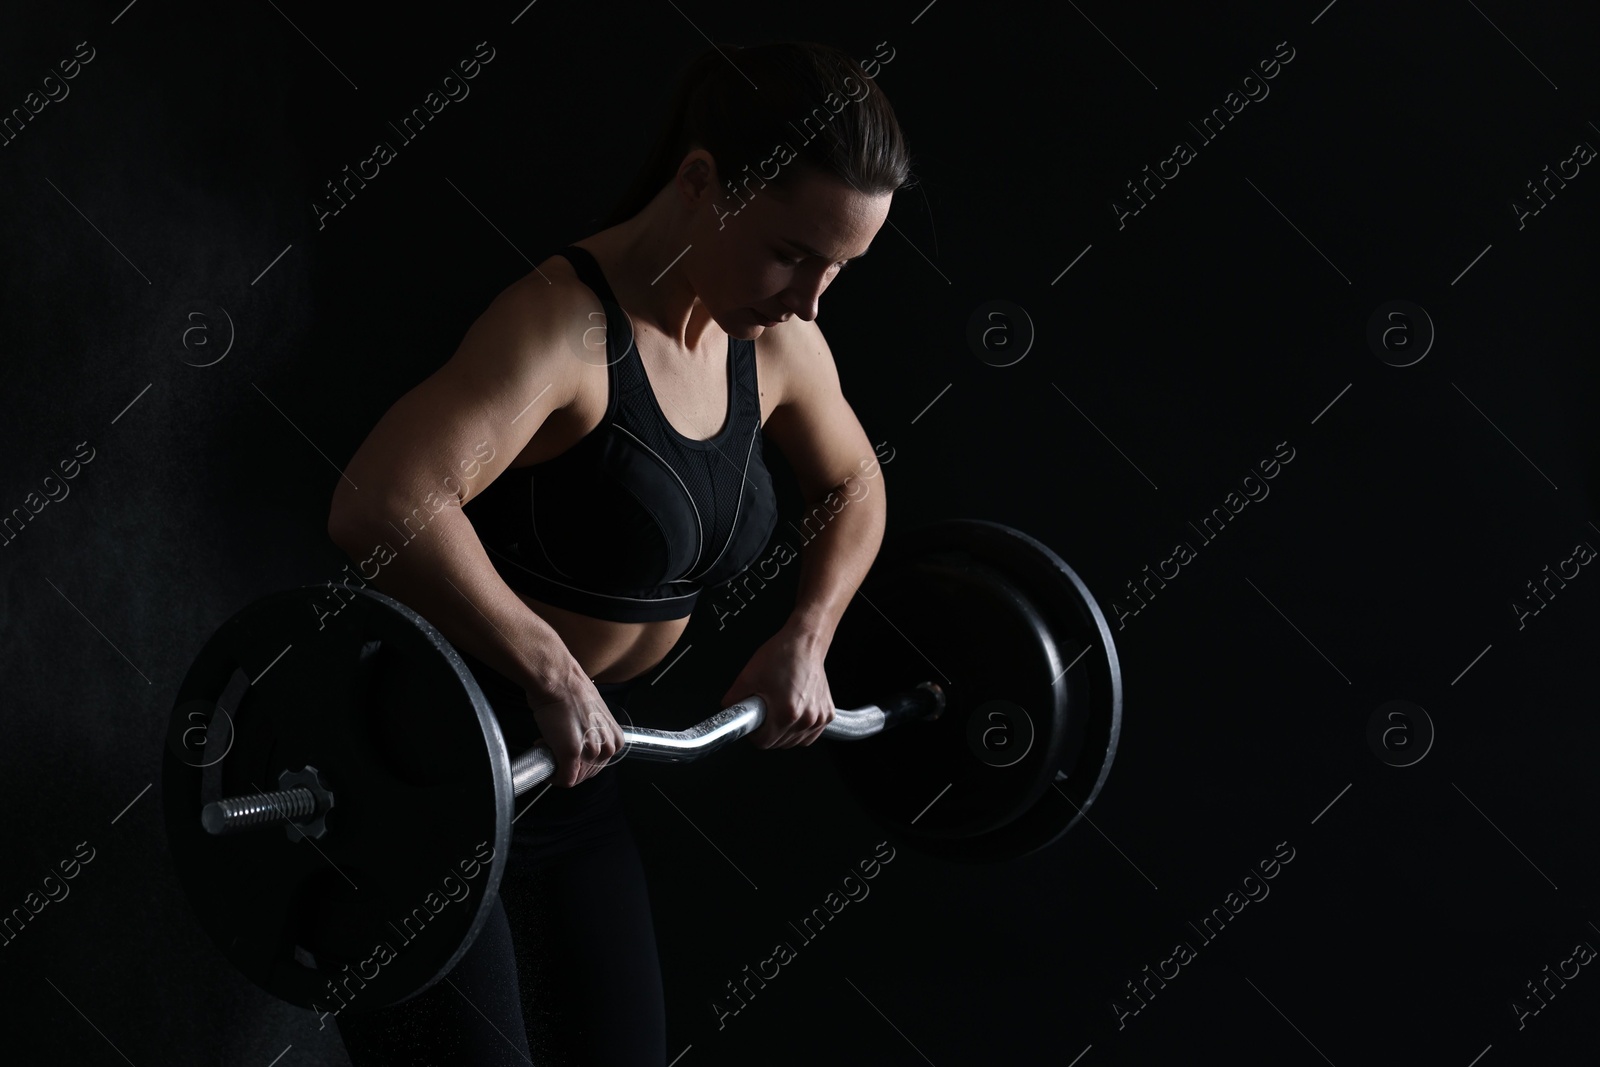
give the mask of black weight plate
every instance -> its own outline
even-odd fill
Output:
[[[868,739],[834,745],[843,776],[869,811],[891,828],[919,839],[961,841],[990,833],[1026,812],[1048,789],[1061,762],[1066,734],[1066,688],[1061,661],[1048,625],[1027,596],[993,568],[962,553],[930,552],[895,560],[861,589],[868,610],[847,612],[830,647],[828,673],[836,703],[849,707],[868,703],[925,679],[945,687],[947,705],[939,720],[905,724]]]
[[[1009,526],[984,520],[950,519],[915,528],[889,540],[862,589],[869,598],[879,570],[887,577],[917,558],[956,553],[973,563],[994,568],[1019,590],[1045,620],[1065,672],[1058,682],[1065,690],[1065,721],[1062,731],[1058,778],[1021,812],[980,833],[963,836],[938,836],[921,832],[922,820],[911,826],[885,820],[888,827],[914,847],[952,860],[995,861],[1026,855],[1055,841],[1082,820],[1107,779],[1120,735],[1123,698],[1120,664],[1107,619],[1085,584],[1057,554],[1036,539]],[[872,671],[872,646],[863,646],[851,664],[852,683],[859,681],[864,693],[902,686],[901,675]],[[854,603],[841,620],[841,634],[853,616],[879,615],[870,604]],[[975,634],[957,605],[943,612],[962,631]],[[873,769],[864,765],[846,779],[858,788]],[[877,774],[892,780],[902,769],[893,762],[880,765]],[[990,699],[993,694],[971,693],[964,698],[969,705]],[[829,747],[842,755],[856,742],[843,742]],[[922,729],[930,724],[912,723],[901,729]]]
[[[162,772],[169,849],[199,922],[227,958],[256,984],[291,1003],[321,1011],[358,1013],[406,1000],[434,983],[456,963],[483,924],[504,867],[512,814],[510,763],[497,721],[471,673],[443,636],[411,609],[373,590],[341,590],[343,608],[325,585],[270,594],[234,615],[205,643],[177,695]],[[213,798],[275,790],[280,772],[313,765],[335,797],[324,837],[291,841],[282,823],[220,836],[202,830],[198,813]],[[193,730],[195,709],[211,709],[226,692],[209,734]],[[225,718],[231,746],[219,760],[212,738]]]
[[[1084,819],[1108,778],[1120,737],[1123,715],[1123,687],[1119,659],[1107,618],[1080,577],[1048,546],[1013,528],[981,520],[954,520],[960,524],[939,535],[980,546],[984,557],[1029,591],[1034,601],[1050,619],[1064,660],[1073,666],[1067,673],[1069,714],[1068,744],[1059,779],[1030,810],[995,833],[960,843],[945,853],[950,858],[987,862],[1012,858],[1034,852],[1058,840]]]

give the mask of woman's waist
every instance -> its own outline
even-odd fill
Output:
[[[637,681],[658,668],[686,629],[690,616],[642,622],[609,620],[583,614],[542,601],[520,590],[512,589],[518,598],[556,631],[566,648],[589,678],[609,684]]]
[[[457,649],[458,653],[480,689],[498,713],[508,710],[529,710],[526,692],[520,684],[462,649]],[[660,656],[651,656],[649,662],[637,670],[624,670],[625,678],[606,680],[596,677],[594,671],[580,661],[601,697],[610,705],[636,687],[647,683],[660,672],[663,662]]]

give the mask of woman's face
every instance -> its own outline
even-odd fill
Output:
[[[767,322],[797,317],[809,321],[817,317],[821,295],[850,261],[864,254],[888,215],[893,194],[868,198],[840,180],[803,170],[782,189],[769,182],[764,189],[756,179],[738,187],[744,200],[735,199],[721,183],[714,186],[717,196],[700,195],[691,228],[694,252],[684,258],[697,296],[718,324],[732,337],[758,337]]]

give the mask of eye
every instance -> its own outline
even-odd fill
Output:
[[[775,257],[778,262],[788,267],[799,266],[800,260],[790,258],[780,252],[775,252]]]

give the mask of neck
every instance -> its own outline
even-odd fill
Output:
[[[672,187],[668,186],[634,217],[596,236],[613,259],[606,273],[619,302],[627,308],[636,328],[647,326],[661,333],[687,352],[702,346],[712,329],[720,330],[690,284],[684,265],[696,250],[684,251],[692,242],[689,235],[689,218],[671,201]]]

